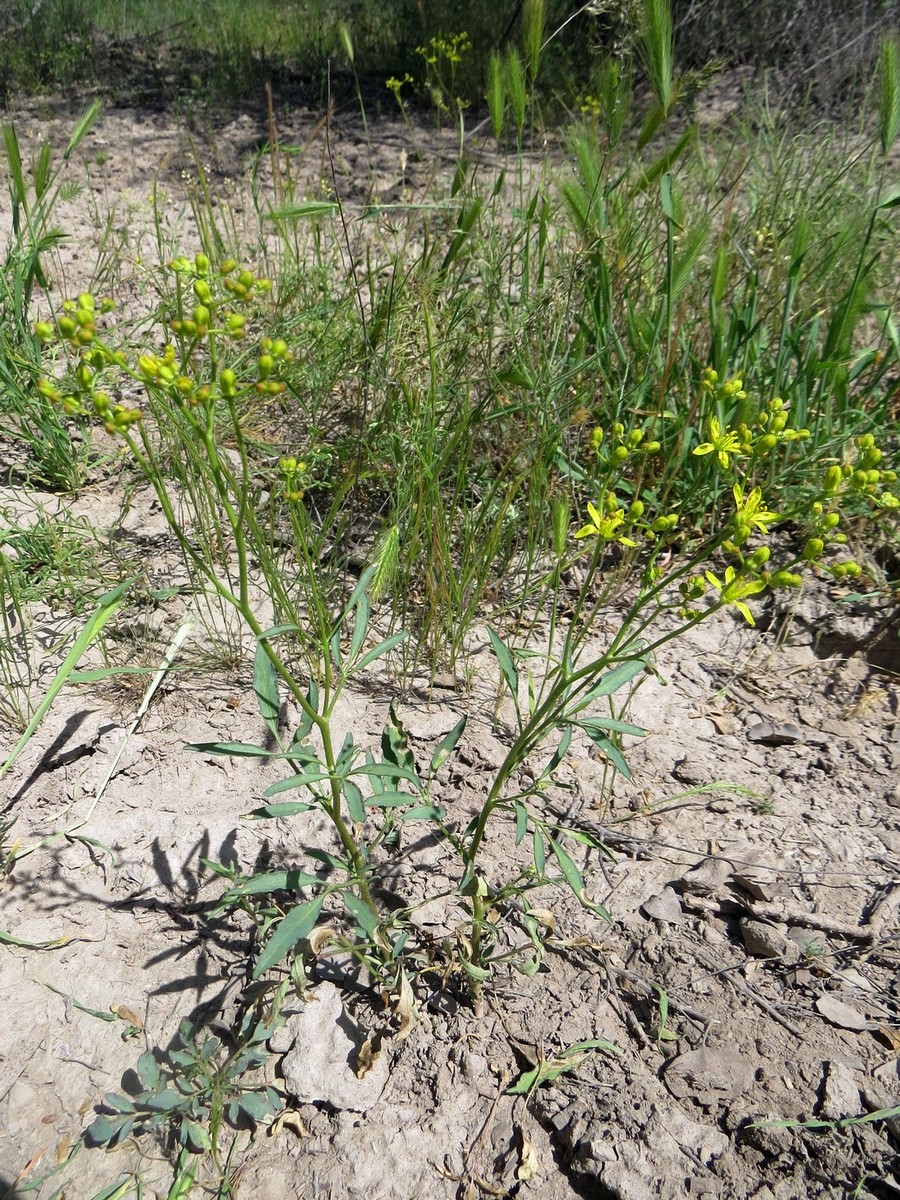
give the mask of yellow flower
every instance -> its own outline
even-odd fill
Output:
[[[620,535],[616,532],[624,523],[625,517],[623,512],[619,507],[612,511],[609,516],[603,516],[593,503],[589,502],[588,507],[590,522],[576,532],[575,537],[579,539],[590,536],[596,536],[608,541],[616,541],[631,548],[637,544],[628,537]]]
[[[741,578],[736,576],[734,567],[729,565],[726,569],[724,579],[720,580],[715,574],[707,570],[704,575],[711,585],[719,592],[721,604],[725,605],[732,604],[738,609],[752,627],[756,624],[749,608],[744,601],[745,597],[764,591],[766,587],[765,581],[758,578]]]
[[[768,527],[771,523],[780,519],[779,514],[765,510],[761,489],[757,487],[753,489],[745,499],[740,485],[734,484],[733,493],[736,505],[735,521],[737,525],[750,529],[756,526],[764,535],[769,532]]]
[[[710,441],[703,443],[694,449],[693,455],[705,455],[715,452],[723,469],[728,469],[730,460],[729,456],[740,451],[741,443],[739,435],[726,427],[723,431],[719,420],[713,415],[709,420],[709,429]]]

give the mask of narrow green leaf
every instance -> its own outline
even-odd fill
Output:
[[[365,640],[368,628],[370,609],[368,598],[363,591],[355,608],[354,625],[349,653],[349,662],[354,665]]]
[[[632,679],[643,671],[647,665],[646,660],[642,658],[634,658],[623,661],[611,670],[605,673],[579,702],[573,711],[577,712],[581,711],[596,699],[614,694]]]
[[[388,653],[395,647],[407,639],[409,631],[398,631],[365,653],[355,665],[354,672],[359,672],[378,659]]]
[[[492,629],[488,627],[488,632],[493,650],[501,669],[502,674],[517,710],[518,706],[519,676],[511,654],[507,646]]]
[[[585,891],[583,878],[575,863],[562,847],[557,840],[549,837],[551,849],[559,865],[564,877],[575,895],[580,899]]]
[[[0,779],[7,772],[42,722],[59,692],[68,680],[78,662],[118,609],[125,594],[138,577],[133,576],[102,596],[56,673],[45,695],[36,709],[27,727],[10,754],[0,766]]]
[[[0,930],[0,943],[27,949],[42,950],[55,949],[67,945],[71,939],[67,936],[40,942],[33,942],[15,937],[3,930]]]
[[[49,983],[43,984],[51,991],[67,1000],[71,1001],[73,1007],[105,1022],[114,1022],[119,1019],[115,1014],[108,1011],[96,1010],[84,1004],[68,993],[61,989]]]
[[[321,912],[325,898],[324,893],[292,909],[278,925],[266,944],[253,970],[252,978],[256,980],[287,957],[295,948],[312,930]]]
[[[278,739],[278,723],[280,708],[279,681],[277,672],[265,649],[262,639],[257,644],[254,661],[253,689],[256,696],[259,713],[274,739]]]
[[[399,814],[400,820],[405,822],[416,820],[430,820],[439,822],[443,822],[446,818],[446,810],[441,806],[426,804],[419,804]]]
[[[353,891],[345,890],[342,894],[343,903],[364,932],[373,940],[377,939],[379,934],[379,923],[374,913]]]
[[[520,844],[526,835],[527,831],[528,815],[527,811],[521,803],[515,801],[514,806],[516,821],[516,826],[515,843],[517,847]]]
[[[593,742],[602,752],[611,765],[626,779],[630,781],[632,776],[626,760],[621,751],[615,746],[611,740],[598,731],[585,726],[585,731]]]
[[[322,879],[296,868],[278,871],[261,873],[240,881],[229,891],[229,895],[258,895],[278,891],[295,891],[307,886],[321,885]]]
[[[357,785],[348,779],[343,779],[342,784],[342,791],[347,804],[348,810],[352,821],[357,824],[362,824],[367,819],[361,791]]]
[[[316,808],[315,804],[296,801],[284,802],[263,806],[245,814],[245,818],[254,820],[265,819],[279,819],[304,813]]]
[[[282,756],[257,745],[235,742],[223,742],[221,743],[194,743],[186,744],[185,748],[196,752],[214,755],[238,757],[276,758]]]
[[[566,727],[564,731],[559,744],[545,767],[541,773],[540,779],[548,779],[560,764],[568,750],[572,740],[573,732],[571,727]]]
[[[538,876],[542,878],[545,874],[546,860],[546,851],[544,839],[540,829],[535,827],[532,834],[533,846],[533,859]]]
[[[368,807],[391,808],[409,804],[413,804],[418,800],[417,796],[403,792],[387,790],[367,798],[365,802]]]
[[[439,743],[432,758],[430,766],[430,773],[434,774],[442,767],[456,746],[465,729],[468,717],[464,714],[459,721],[453,728]]]
[[[645,728],[639,727],[617,719],[602,717],[588,717],[579,722],[582,728],[587,729],[601,730],[620,733],[638,737],[646,736],[648,732]]]

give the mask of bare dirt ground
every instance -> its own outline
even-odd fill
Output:
[[[602,763],[575,745],[561,771],[570,788],[547,799],[573,823],[602,834],[613,858],[582,850],[589,891],[613,913],[610,925],[582,910],[562,891],[539,897],[555,918],[555,932],[538,974],[498,976],[476,1012],[452,986],[421,986],[417,1024],[397,1038],[366,981],[344,961],[323,956],[310,969],[310,988],[273,1039],[267,1076],[284,1092],[291,1119],[239,1141],[239,1195],[273,1200],[301,1196],[390,1200],[479,1196],[797,1200],[801,1197],[899,1197],[900,1116],[813,1131],[757,1125],[781,1118],[833,1122],[900,1106],[900,641],[886,609],[811,587],[787,611],[767,610],[757,630],[722,616],[666,650],[634,701],[630,718],[650,731],[628,751],[635,780],[605,794]],[[263,824],[242,819],[276,777],[269,766],[190,753],[184,743],[263,738],[245,667],[173,673],[129,739],[141,692],[109,685],[68,689],[4,783],[4,807],[23,846],[60,835],[18,862],[0,892],[0,929],[26,942],[65,940],[46,951],[0,945],[0,1196],[86,1200],[128,1172],[138,1172],[147,1196],[168,1194],[172,1155],[148,1136],[112,1152],[80,1145],[83,1131],[144,1049],[167,1049],[184,1017],[216,1028],[234,1021],[251,935],[241,917],[208,919],[221,886],[200,859],[240,865],[303,864],[305,847],[331,845],[314,814]],[[169,116],[121,109],[107,112],[82,149],[86,191],[58,208],[58,224],[79,234],[63,252],[61,292],[88,286],[104,235],[137,261],[154,249],[148,197],[155,181],[168,197],[167,216],[184,252],[193,250],[186,191],[196,180],[195,158]],[[422,762],[464,711],[471,720],[459,749],[440,776],[437,797],[463,826],[478,805],[510,738],[483,629],[472,634],[469,686],[400,696],[399,710]],[[348,194],[362,201],[423,189],[434,170],[435,132],[386,123],[366,145],[348,125],[334,129],[333,155]],[[118,529],[160,585],[179,583],[179,570],[158,514],[140,493],[123,524],[116,492],[98,483],[69,506],[99,529]],[[268,133],[265,121],[239,117],[196,133],[213,182],[239,221],[242,186]],[[425,865],[430,895],[453,880],[441,847],[408,841],[388,877],[403,902],[419,894]],[[528,1068],[590,1038],[609,1041],[619,1053],[596,1051],[528,1098],[506,1090]],[[318,115],[297,113],[280,127],[281,140],[303,148],[311,195],[328,174]],[[378,686],[353,695],[341,720],[375,744],[385,720],[391,691]],[[23,143],[48,130],[63,143],[72,123],[72,106],[40,102],[13,114]],[[159,602],[140,633],[140,653],[158,660],[184,613],[178,598]],[[460,919],[451,898],[422,907],[415,919],[438,939]],[[385,1034],[377,1067],[361,1082],[351,1069],[364,1036]],[[510,829],[497,827],[488,847],[499,873],[515,853]],[[4,491],[2,508],[18,514],[59,499]],[[65,626],[58,613],[38,607],[35,626],[50,638]],[[204,649],[198,629],[184,656]],[[59,1164],[60,1170],[35,1189],[28,1185]]]

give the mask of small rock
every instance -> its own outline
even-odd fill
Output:
[[[787,722],[775,722],[764,720],[752,726],[747,732],[747,737],[751,742],[774,746],[801,743],[805,741],[805,736],[798,726]]]
[[[863,1109],[859,1087],[850,1069],[844,1064],[837,1062],[828,1062],[826,1066],[826,1074],[820,1114],[824,1119],[833,1120],[860,1115]]]
[[[289,1018],[285,1026],[294,1040],[294,1045],[281,1062],[286,1091],[301,1103],[325,1102],[335,1109],[365,1112],[378,1101],[388,1080],[387,1056],[382,1053],[362,1079],[357,1078],[355,1067],[358,1051],[367,1038],[344,1009],[339,990],[327,981],[315,987],[314,996],[299,1013]]]
[[[686,757],[674,763],[671,774],[676,780],[689,786],[696,786],[701,785],[707,781],[708,775],[699,764]]]
[[[715,893],[733,875],[734,865],[726,859],[719,857],[709,857],[688,870],[679,881],[680,889],[699,894]]]
[[[640,911],[646,916],[658,920],[672,924],[677,924],[681,922],[683,916],[681,904],[677,894],[672,887],[666,887],[661,892],[645,901],[640,907]]]

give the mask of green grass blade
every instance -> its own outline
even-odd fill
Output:
[[[4,763],[0,767],[0,779],[8,771],[42,722],[59,692],[69,679],[77,664],[89,647],[118,609],[125,594],[138,577],[132,577],[116,587],[101,598],[96,609],[82,630],[57,672],[48,690],[21,737]]]

